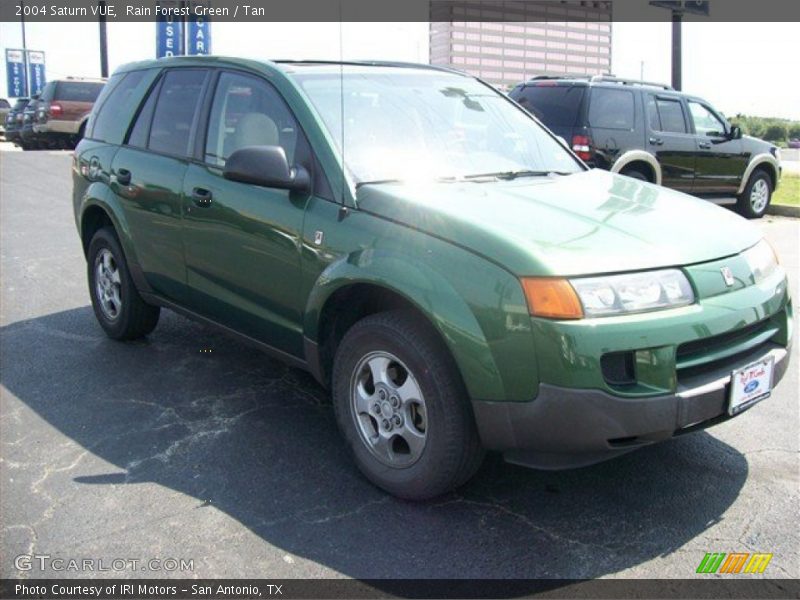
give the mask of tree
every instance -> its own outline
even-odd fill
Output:
[[[781,141],[786,139],[787,135],[787,129],[786,125],[776,123],[772,123],[766,127],[766,129],[763,135],[763,139],[769,141]]]

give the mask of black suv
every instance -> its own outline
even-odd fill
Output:
[[[19,144],[21,139],[20,134],[23,122],[23,112],[29,101],[29,98],[22,97],[17,99],[7,114],[5,120],[5,139],[15,144]]]
[[[738,211],[747,218],[759,218],[765,213],[781,175],[780,156],[777,146],[742,134],[740,128],[731,124],[706,101],[674,90],[669,86],[605,76],[579,78],[538,77],[516,86],[509,95],[558,135],[567,140],[575,153],[590,165],[669,187],[722,204],[735,204]]]

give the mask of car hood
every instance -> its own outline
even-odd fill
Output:
[[[359,209],[444,239],[490,259],[517,275],[576,275],[618,272],[694,264],[733,255],[757,243],[762,236],[756,227],[729,211],[682,193],[600,170],[592,170],[572,175],[485,182],[377,184],[361,185],[356,196]]]
[[[770,152],[771,148],[775,147],[775,145],[762,139],[743,134],[742,139],[742,144],[745,149],[749,149],[752,154],[756,154]]]

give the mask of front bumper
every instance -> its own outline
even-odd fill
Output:
[[[772,388],[783,378],[789,364],[790,350],[772,342],[721,367],[682,381],[674,394],[633,398],[617,396],[600,390],[569,388],[541,384],[538,396],[531,402],[499,402],[473,401],[472,405],[482,442],[487,449],[502,451],[509,462],[542,469],[563,469],[589,465],[629,452],[634,449],[692,431],[705,428],[730,418],[727,411],[731,372],[771,355],[774,360]]]

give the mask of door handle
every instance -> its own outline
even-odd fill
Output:
[[[131,182],[132,175],[130,171],[124,168],[118,168],[116,175],[116,179],[119,184],[125,186],[129,185]]]
[[[710,149],[712,145],[711,142],[701,142],[697,145],[702,149]]]
[[[199,207],[207,207],[211,205],[212,197],[212,192],[204,188],[195,187],[192,192],[192,202]]]
[[[649,143],[653,145],[660,146],[664,143],[662,139],[660,138],[650,137],[649,139]]]

